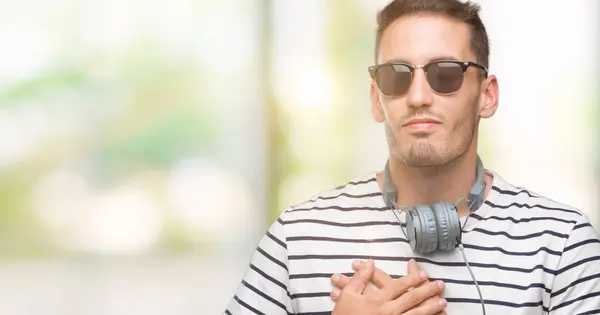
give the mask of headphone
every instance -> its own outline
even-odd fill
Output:
[[[407,237],[411,247],[416,253],[425,254],[438,250],[452,250],[460,244],[462,233],[460,222],[456,205],[445,202],[437,202],[431,205],[415,205],[408,209],[406,220]],[[485,170],[479,156],[477,157],[476,179],[474,184],[469,192],[468,203],[469,212],[473,212],[481,206],[484,200],[484,194],[486,186],[484,179]],[[383,183],[383,194],[384,200],[387,206],[393,209],[399,209],[395,202],[397,194],[397,190],[391,179],[388,159],[385,165]]]

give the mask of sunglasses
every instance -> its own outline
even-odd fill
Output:
[[[443,95],[449,95],[458,91],[462,86],[464,79],[464,74],[468,68],[472,66],[483,70],[486,78],[488,74],[488,70],[484,67],[474,62],[467,62],[455,60],[440,60],[421,65],[411,65],[406,63],[394,62],[372,66],[368,68],[371,78],[375,80],[377,88],[384,96],[394,98],[402,96],[408,92],[412,82],[414,71],[420,68],[424,69],[429,86],[435,93]]]

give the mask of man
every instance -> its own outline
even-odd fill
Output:
[[[225,314],[413,314],[600,314],[600,239],[583,212],[508,183],[492,171],[484,169],[476,154],[479,119],[493,117],[498,105],[498,83],[496,77],[488,74],[489,43],[477,4],[455,0],[394,0],[379,13],[376,50],[376,66],[370,67],[372,115],[376,121],[384,124],[389,148],[389,160],[383,172],[355,179],[343,186],[320,194],[307,202],[284,210],[260,242],[242,281]]]

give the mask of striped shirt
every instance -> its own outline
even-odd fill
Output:
[[[330,314],[335,305],[329,296],[331,289],[330,276],[335,273],[353,275],[352,260],[373,258],[376,266],[394,277],[405,276],[408,260],[414,258],[420,267],[427,272],[432,280],[441,279],[447,284],[442,296],[448,301],[447,314],[482,314],[479,295],[459,250],[420,255],[413,252],[401,228],[404,224],[403,216],[398,220],[384,202],[374,173],[362,178],[356,178],[344,186],[321,193],[307,202],[285,209],[271,226],[259,243],[242,280],[226,309],[225,314],[235,315],[250,314],[292,314],[313,315]],[[493,176],[492,186],[483,205],[469,216],[461,218],[465,253],[482,292],[487,315],[545,314],[559,315],[600,314],[600,239],[585,214],[578,210],[508,183],[495,173],[490,172]]]

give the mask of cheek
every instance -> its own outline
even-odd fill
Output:
[[[389,125],[393,127],[397,126],[397,125],[402,123],[402,122],[405,117],[404,106],[400,99],[383,99],[380,103],[382,107],[384,115],[385,122]]]
[[[471,132],[475,127],[477,123],[478,113],[479,115],[478,99],[474,99],[476,100],[471,100],[470,105],[466,106],[463,108],[452,113],[453,117],[452,118],[454,122],[453,127],[453,131],[467,131]]]

